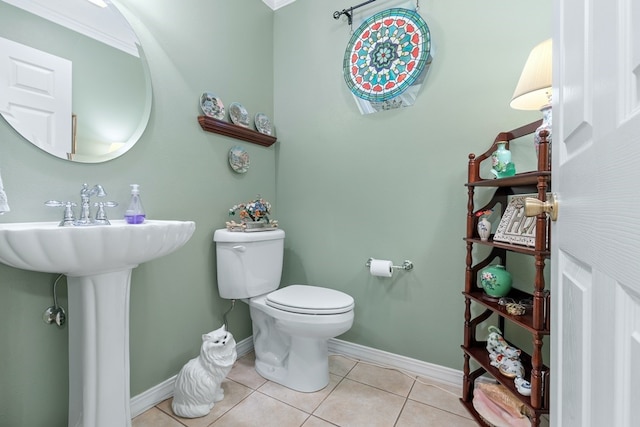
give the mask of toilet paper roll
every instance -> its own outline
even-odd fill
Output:
[[[389,260],[381,260],[371,259],[370,270],[371,275],[381,277],[391,277],[393,273],[392,262]]]

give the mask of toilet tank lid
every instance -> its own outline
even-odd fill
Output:
[[[218,229],[214,231],[213,241],[218,242],[236,242],[240,243],[245,242],[250,242],[274,240],[284,239],[285,235],[285,230],[279,229],[257,232],[252,232],[230,231],[226,229]]]

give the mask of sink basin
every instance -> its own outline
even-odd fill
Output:
[[[131,427],[129,353],[129,300],[132,270],[141,263],[169,254],[184,245],[195,231],[195,223],[190,221],[161,221],[149,220],[141,224],[131,225],[121,221],[111,221],[112,225],[67,227],[60,227],[55,222],[0,224],[0,262],[17,268],[41,272],[64,273],[67,277],[68,297],[69,357],[69,427]]]
[[[68,276],[85,276],[126,269],[131,269],[144,262],[169,254],[186,243],[194,232],[195,224],[189,221],[166,221],[148,220],[141,224],[130,225],[123,220],[111,221],[111,226],[93,226],[59,227],[57,222],[41,222],[0,224],[0,262],[16,268],[41,272],[62,273]]]

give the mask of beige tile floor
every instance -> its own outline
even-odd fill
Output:
[[[330,383],[325,389],[312,393],[302,393],[291,390],[261,377],[254,370],[254,354],[250,353],[237,361],[224,383],[225,399],[216,403],[210,414],[203,418],[186,419],[175,416],[171,409],[171,399],[166,400],[133,419],[133,427],[329,427],[423,427],[427,426],[472,427],[477,425],[458,401],[460,389],[401,372],[351,360],[342,356],[330,356]]]

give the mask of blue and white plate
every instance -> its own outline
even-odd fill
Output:
[[[204,92],[200,98],[200,107],[202,111],[206,116],[214,118],[220,120],[224,120],[225,114],[225,108],[223,103],[221,99],[214,94],[210,92]]]
[[[246,150],[241,146],[235,146],[230,149],[228,156],[230,167],[236,172],[239,173],[245,173],[249,170],[250,161],[249,156]]]
[[[237,102],[233,102],[229,107],[229,115],[232,122],[237,125],[247,128],[249,127],[249,115],[246,109],[241,104]]]
[[[254,121],[256,129],[261,133],[267,135],[272,135],[273,131],[273,127],[271,122],[269,118],[266,114],[262,113],[257,113],[255,116]]]

